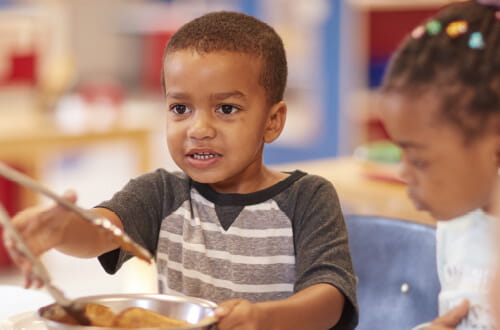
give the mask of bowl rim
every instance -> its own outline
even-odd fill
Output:
[[[89,302],[101,299],[127,298],[134,299],[142,298],[166,301],[184,302],[197,304],[205,308],[214,309],[218,306],[216,303],[206,299],[188,296],[181,296],[157,293],[120,293],[116,294],[108,294],[85,296],[74,299],[74,302],[81,303]],[[208,327],[213,325],[217,322],[214,318],[209,321],[180,327],[171,327],[167,329],[190,330],[200,329],[200,327]],[[50,320],[42,315],[43,310],[56,304],[55,302],[48,305],[40,307],[37,311],[38,318],[51,325],[59,327],[65,323]],[[97,330],[101,330],[106,329],[106,327],[102,327],[78,325],[68,325],[68,326],[80,329]],[[149,327],[147,328],[139,328],[143,330],[154,330],[165,329],[167,328],[159,328]],[[130,328],[125,328],[111,327],[108,329],[125,330],[130,330]]]

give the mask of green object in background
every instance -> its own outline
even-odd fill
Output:
[[[398,146],[391,142],[387,141],[377,141],[357,147],[354,152],[355,157],[367,160],[374,161],[390,163],[398,163],[401,159],[401,150]]]

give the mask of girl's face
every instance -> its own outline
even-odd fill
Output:
[[[402,148],[403,152],[401,175],[408,185],[408,194],[418,209],[429,211],[437,220],[447,220],[464,214],[478,208],[487,208],[491,198],[493,187],[498,175],[500,144],[500,139],[497,133],[484,134],[473,142],[465,144],[464,137],[458,128],[438,118],[438,103],[435,94],[428,93],[418,97],[411,97],[392,94],[383,97],[381,113],[381,117],[393,141]]]

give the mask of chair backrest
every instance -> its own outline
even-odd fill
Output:
[[[358,281],[357,295],[360,312],[358,330],[399,330],[410,329],[417,325],[434,319],[438,313],[438,295],[440,288],[436,267],[435,234],[435,227],[418,223],[401,220],[371,216],[347,215],[345,218],[349,235],[349,243],[355,271]]]

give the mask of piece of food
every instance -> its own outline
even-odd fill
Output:
[[[93,303],[89,303],[85,305],[85,315],[90,321],[90,326],[107,327],[112,327],[116,314],[109,307],[99,304]]]
[[[78,325],[78,322],[73,318],[69,315],[66,312],[60,305],[54,304],[42,309],[41,314],[43,317],[52,321],[58,322],[70,325]]]
[[[114,318],[113,327],[126,328],[136,328],[159,327],[165,327],[163,328],[186,326],[191,324],[185,321],[168,317],[158,313],[145,309],[137,307],[132,307],[124,310],[120,313]]]

